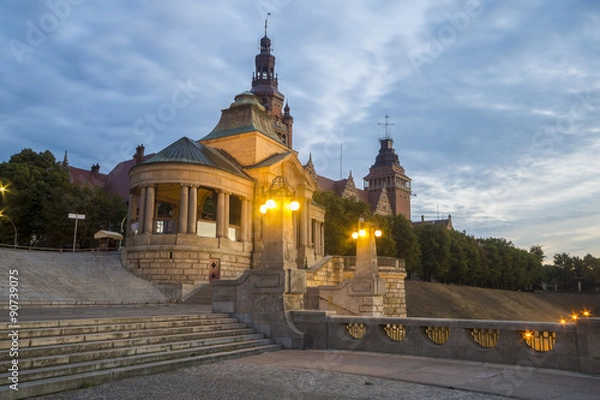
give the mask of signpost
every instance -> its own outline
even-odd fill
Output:
[[[69,213],[68,216],[69,219],[75,219],[74,235],[73,244],[73,252],[75,252],[76,245],[77,227],[78,223],[77,221],[81,219],[81,220],[85,220],[85,215],[81,214],[79,214]]]

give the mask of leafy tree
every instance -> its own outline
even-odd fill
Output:
[[[448,231],[445,227],[435,224],[426,224],[420,226],[417,230],[421,252],[421,260],[420,267],[417,272],[419,277],[426,281],[431,281],[443,278],[449,272],[450,240]]]
[[[50,151],[36,153],[30,149],[24,149],[21,153],[11,156],[10,161],[0,163],[0,180],[9,187],[5,197],[4,214],[8,215],[18,228],[19,244],[34,245],[43,240],[48,230],[47,221],[47,216],[55,206],[62,202],[62,194],[68,192],[70,184],[68,173],[55,159]]]
[[[351,234],[355,228],[359,218],[369,214],[369,207],[366,203],[345,198],[338,197],[335,193],[328,191],[319,191],[314,193],[313,200],[325,208],[325,236],[324,240],[325,244],[325,253],[337,255],[355,255],[355,244]]]
[[[86,219],[78,222],[78,245],[83,248],[96,246],[97,242],[93,238],[94,233],[100,229],[120,230],[120,220],[126,215],[126,204],[120,196],[110,196],[101,188],[86,186],[82,187],[72,184],[67,170],[54,157],[50,151],[36,153],[30,149],[24,149],[21,153],[13,155],[8,162],[0,163],[0,182],[4,185],[8,184],[8,190],[2,200],[3,213],[10,217],[18,228],[19,244],[23,245],[57,247],[72,247],[74,221],[67,218],[68,213],[86,214]],[[0,241],[8,242],[9,234],[4,223],[0,223]],[[10,243],[12,243],[12,226],[10,229]]]
[[[402,215],[389,217],[390,223],[391,234],[396,245],[396,250],[395,257],[404,259],[406,263],[406,269],[409,276],[417,271],[420,265],[420,254],[419,239],[412,226],[412,224],[407,218]]]

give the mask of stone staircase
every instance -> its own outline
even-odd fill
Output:
[[[18,355],[11,355],[11,330],[8,323],[0,323],[0,366],[2,385],[0,389],[0,399],[21,399],[99,384],[110,380],[162,372],[184,367],[278,350],[280,346],[226,314],[207,314],[78,319],[30,322],[22,322],[18,329]],[[18,391],[10,389],[11,366],[15,364],[13,360],[18,360]]]

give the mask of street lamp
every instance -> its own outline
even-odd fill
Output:
[[[14,247],[16,250],[17,246],[17,238],[18,236],[17,229],[13,221],[7,216],[3,214],[3,211],[0,211],[0,218],[3,218],[7,220],[12,224],[14,232]],[[0,189],[5,189],[0,191],[2,192],[3,194],[6,188],[3,185]]]
[[[262,214],[266,214],[268,210],[277,208],[276,198],[286,198],[295,199],[295,191],[289,184],[286,178],[282,176],[278,176],[273,179],[271,186],[268,189],[265,194],[268,198],[265,203],[260,206],[259,209]],[[300,207],[300,203],[293,199],[288,205],[291,211],[297,211]]]

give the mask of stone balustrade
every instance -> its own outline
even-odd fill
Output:
[[[464,360],[491,363],[516,365],[574,371],[590,374],[600,374],[600,318],[586,318],[567,324],[540,322],[414,318],[339,316],[320,311],[293,311],[293,323],[304,335],[304,348],[309,349],[361,351]]]

